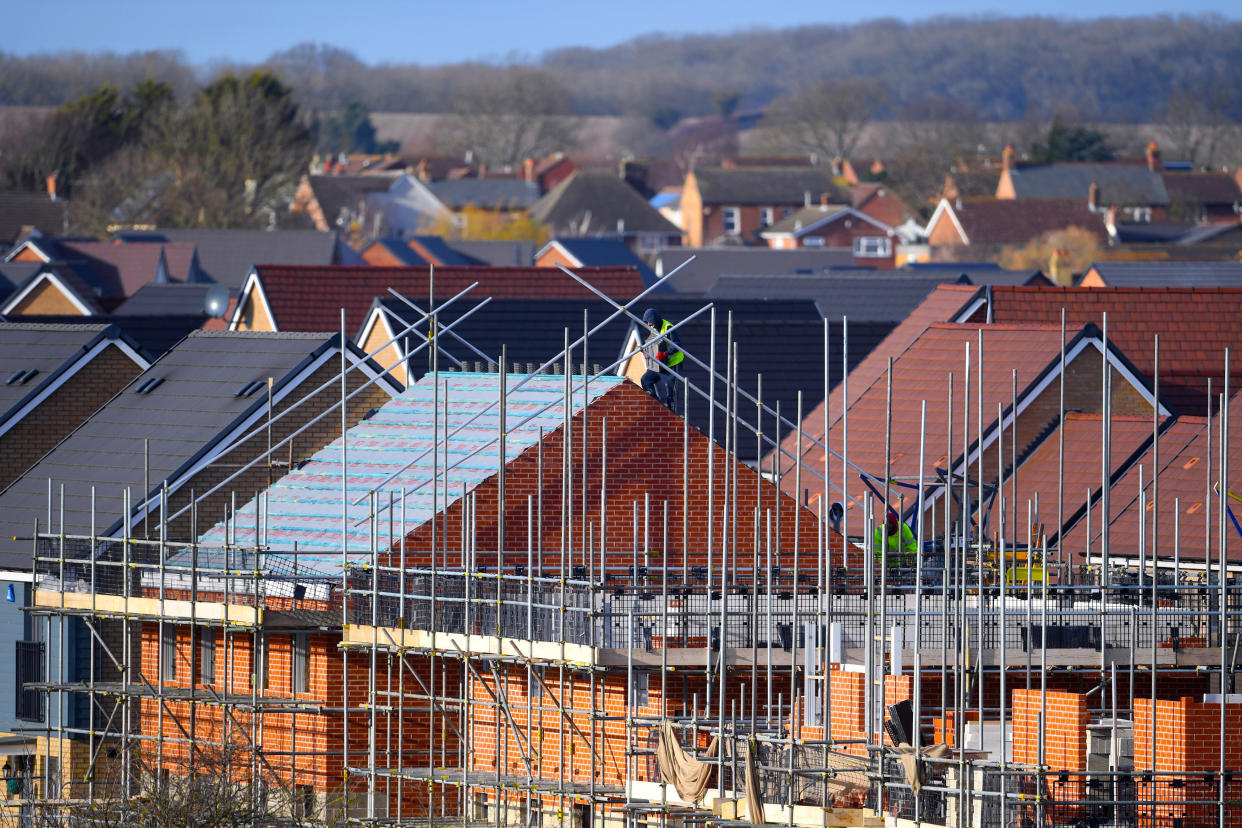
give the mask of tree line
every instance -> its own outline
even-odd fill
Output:
[[[741,110],[764,108],[780,97],[822,79],[864,79],[884,88],[880,118],[908,118],[929,100],[944,100],[984,121],[1044,120],[1067,108],[1080,120],[1129,123],[1158,121],[1210,88],[1208,106],[1235,120],[1242,120],[1242,80],[1234,69],[1242,63],[1242,24],[1213,16],[1153,17],[1083,21],[1040,17],[1006,18],[939,17],[913,22],[884,19],[849,26],[819,25],[721,35],[645,36],[608,49],[569,48],[548,52],[531,64],[562,90],[566,113],[640,116],[656,120],[713,114],[721,94],[734,95]],[[374,111],[455,113],[462,95],[503,78],[511,66],[471,62],[429,67],[403,63],[369,64],[350,52],[327,45],[305,44],[272,55],[259,66],[216,66],[214,72],[240,74],[259,68],[277,72],[296,91],[299,103],[314,109],[338,111],[355,99]],[[54,105],[78,98],[103,80],[125,89],[149,75],[171,83],[177,95],[187,95],[199,73],[177,52],[146,52],[126,56],[69,54],[22,57],[0,53],[0,105]]]

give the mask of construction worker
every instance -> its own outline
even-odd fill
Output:
[[[874,551],[878,563],[885,551],[883,536],[887,535],[887,559],[889,566],[912,566],[918,554],[917,541],[910,527],[900,520],[896,512],[890,509],[882,526],[877,526],[874,533]]]
[[[648,308],[643,317],[643,322],[651,330],[642,346],[646,370],[641,379],[641,387],[667,407],[674,409],[675,395],[673,385],[673,376],[668,369],[677,367],[684,359],[676,333],[668,334],[669,329],[673,327],[671,323],[663,318],[655,308]]]

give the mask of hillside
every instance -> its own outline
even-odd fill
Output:
[[[780,30],[754,30],[725,35],[670,37],[654,34],[607,49],[565,49],[547,53],[534,61],[565,89],[569,114],[651,117],[659,112],[683,116],[709,114],[719,92],[738,91],[741,109],[757,109],[813,78],[869,78],[883,84],[889,98],[880,118],[919,118],[948,107],[960,116],[992,121],[1041,119],[1065,109],[1081,120],[1126,123],[1163,120],[1170,99],[1189,101],[1209,116],[1242,121],[1242,81],[1234,69],[1242,63],[1242,24],[1217,17],[1160,17],[1076,21],[1047,18],[936,18],[912,22],[884,19],[851,26],[819,25]],[[470,63],[431,67],[408,64],[370,65],[344,50],[308,44],[271,56],[264,64],[278,70],[307,103],[320,110],[337,108],[356,97],[378,112],[439,112],[451,110],[464,91],[486,84],[507,67]],[[175,53],[15,56],[0,52],[0,105],[50,105],[73,99],[104,80],[125,86],[151,72],[172,79],[179,91],[196,72]]]

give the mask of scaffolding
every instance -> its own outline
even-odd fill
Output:
[[[433,398],[433,438],[423,452],[358,495],[350,488],[347,364],[342,357],[339,403],[316,416],[339,416],[340,512],[336,550],[284,548],[269,533],[266,494],[232,508],[212,532],[200,533],[194,504],[227,488],[236,471],[179,510],[168,510],[166,489],[126,496],[125,512],[158,515],[156,537],[111,536],[66,534],[55,518],[64,501],[49,482],[47,521],[32,534],[36,591],[30,612],[61,655],[24,687],[44,694],[47,749],[81,753],[56,764],[72,771],[28,799],[48,821],[153,820],[152,807],[201,777],[209,794],[233,791],[254,824],[621,826],[749,825],[757,821],[828,828],[884,818],[950,826],[1069,825],[1220,826],[1242,822],[1242,771],[1227,742],[1242,733],[1231,706],[1242,612],[1236,566],[1228,560],[1229,357],[1204,492],[1213,541],[1203,560],[1184,559],[1140,538],[1108,537],[1078,565],[1048,536],[1031,537],[1039,506],[1009,501],[981,466],[940,477],[959,496],[924,505],[927,480],[896,481],[890,469],[860,469],[828,446],[830,412],[825,404],[822,440],[806,434],[802,399],[791,416],[734,382],[741,346],[708,304],[713,343],[707,359],[685,354],[707,383],[675,371],[681,410],[708,405],[708,433],[665,434],[673,450],[662,492],[610,493],[609,421],[593,415],[591,393],[634,354],[587,371],[592,322],[536,371],[508,373],[503,351],[493,363],[496,399],[450,424],[441,378],[461,375],[453,344],[481,355],[435,315],[469,290],[438,304],[432,303],[399,337],[417,336]],[[1217,746],[1215,768],[1159,767],[1157,707],[1173,687],[1217,693],[1216,730],[1194,735]],[[560,412],[556,452],[540,431],[537,490],[518,504],[506,492],[507,442],[531,417]],[[1061,770],[1048,699],[1071,687],[1086,699],[1085,768]],[[709,785],[698,799],[685,799],[657,756],[672,744],[712,767]],[[450,470],[494,450],[496,497],[449,490]],[[912,518],[916,555],[894,548],[872,520],[893,506]],[[506,401],[535,380],[562,390],[541,412],[509,411]],[[408,523],[409,475],[417,464],[432,501],[428,520]],[[992,416],[967,393],[955,405],[964,444]],[[853,510],[835,508],[860,473],[881,485]],[[495,435],[468,451],[454,441],[487,412]],[[741,440],[755,441],[772,468],[746,469],[733,457]],[[86,660],[71,676],[65,656],[75,630],[84,630]],[[831,357],[848,364],[848,334],[836,357],[824,323],[824,401]],[[987,528],[970,507],[996,498],[997,526]],[[646,295],[618,304],[566,269],[626,318]],[[168,525],[189,510],[189,536],[169,537]],[[1142,495],[1158,504],[1158,474]],[[716,364],[718,328],[727,359]],[[279,442],[252,463],[279,456]]]

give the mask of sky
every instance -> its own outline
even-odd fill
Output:
[[[90,0],[44,0],[37,16],[48,25],[21,26],[21,36],[0,44],[0,50],[20,55],[66,51],[117,52],[179,49],[192,64],[207,65],[214,61],[257,62],[301,42],[326,43],[351,51],[366,63],[394,62],[433,65],[468,60],[533,59],[548,50],[568,46],[605,47],[647,34],[724,33],[755,27],[779,28],[818,23],[846,24],[877,17],[915,20],[939,14],[1016,16],[1038,14],[1068,17],[1137,16],[1156,14],[1218,14],[1235,20],[1242,16],[1242,5],[1235,0],[1094,0],[1090,3],[1059,0],[893,0],[879,5],[802,0],[766,3],[749,0],[436,0],[368,0],[363,3],[320,0],[125,0],[113,4]],[[17,20],[29,6],[21,0],[0,0],[0,19]]]

